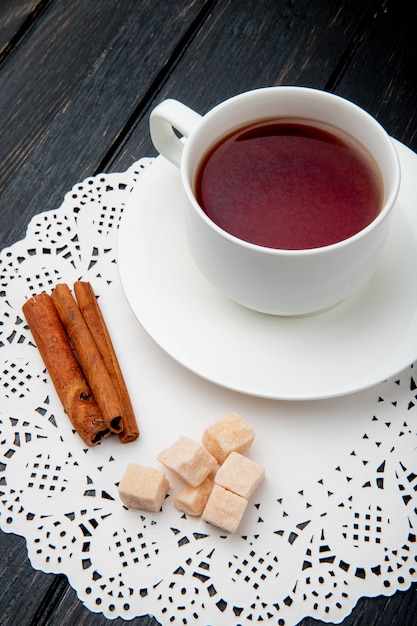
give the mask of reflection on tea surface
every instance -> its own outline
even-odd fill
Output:
[[[259,122],[239,129],[218,142],[204,158],[197,174],[196,193],[199,203],[210,218],[224,230],[243,240],[263,246],[282,249],[306,249],[326,246],[348,238],[366,227],[379,214],[383,199],[381,178],[374,160],[357,141],[345,133],[326,125],[292,118]]]

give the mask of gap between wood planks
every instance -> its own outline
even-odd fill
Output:
[[[0,51],[0,66],[6,61],[10,54],[12,54],[17,49],[19,45],[25,38],[27,34],[35,25],[39,18],[52,2],[54,0],[39,0],[29,13],[20,26],[4,47]]]
[[[204,6],[194,19],[174,49],[169,59],[158,73],[146,92],[137,104],[129,118],[126,124],[115,138],[113,142],[100,162],[93,175],[97,175],[109,168],[128,139],[132,134],[147,113],[151,104],[157,95],[162,89],[166,82],[170,74],[182,57],[213,10],[220,0],[208,0]]]
[[[338,85],[342,79],[345,71],[350,62],[355,55],[360,45],[369,26],[376,18],[379,14],[384,12],[388,3],[388,0],[372,0],[359,23],[357,30],[349,42],[324,87],[325,91],[335,92]]]

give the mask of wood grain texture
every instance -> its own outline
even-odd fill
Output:
[[[417,151],[417,97],[415,32],[417,27],[417,4],[391,0],[314,0],[178,0],[169,3],[164,0],[71,0],[0,0],[0,137],[0,209],[1,213],[0,248],[23,236],[26,223],[35,213],[60,206],[64,194],[77,182],[100,171],[123,171],[139,158],[156,154],[149,139],[148,116],[152,107],[166,97],[176,97],[203,113],[221,100],[244,90],[267,85],[292,84],[327,89],[353,100],[377,117],[391,134]],[[110,621],[83,608],[65,578],[34,571],[29,564],[24,539],[0,532],[0,577],[1,581],[0,612],[2,626],[55,625],[121,626],[125,620]],[[417,585],[408,591],[388,597],[360,600],[353,612],[342,622],[343,626],[415,626],[417,611]],[[156,626],[159,622],[146,616],[127,622],[135,626]],[[300,626],[317,626],[322,623],[307,617]]]
[[[248,0],[237,3],[231,0],[217,4],[201,32],[193,41],[180,60],[175,72],[169,77],[148,109],[167,97],[179,99],[203,114],[220,101],[247,89],[271,85],[299,85],[328,90],[350,99],[366,109],[384,125],[389,133],[417,150],[417,108],[414,103],[417,87],[415,75],[417,48],[414,43],[414,34],[417,27],[417,4],[405,5],[394,0],[365,3],[359,0],[347,3],[322,0],[314,2],[275,2],[260,0],[255,4]],[[140,122],[109,167],[114,171],[128,167],[130,154],[151,155],[155,154],[148,133],[148,114]]]
[[[9,626],[16,624],[26,625],[31,623],[48,590],[54,579],[53,574],[49,575],[33,570],[27,557],[26,543],[23,538],[15,535],[0,532],[0,577],[1,583],[0,606],[0,621],[2,625]]]
[[[6,56],[12,52],[15,46],[17,46],[20,40],[25,34],[38,13],[42,10],[47,0],[21,0],[17,2],[14,0],[1,0],[0,5],[0,63]]]
[[[141,116],[141,101],[147,99],[149,90],[180,40],[204,4],[204,0],[180,0],[174,3],[167,3],[161,0],[110,0],[99,2],[87,0],[74,0],[70,2],[51,2],[38,18],[30,33],[3,63],[0,74],[0,211],[8,226],[0,233],[0,248],[23,235],[25,225],[32,214],[60,205],[66,191],[75,183],[99,169],[104,156],[132,118]]]
[[[341,5],[337,0],[318,0],[314,3],[262,0],[241,0],[237,3],[232,0],[225,0],[217,3],[180,59],[173,73],[169,75],[149,105],[146,116],[141,119],[117,157],[111,165],[112,170],[123,169],[128,166],[132,153],[152,156],[155,152],[149,138],[148,125],[148,111],[160,101],[169,97],[180,100],[201,113],[205,113],[217,103],[242,91],[265,86],[287,84],[327,89],[335,67],[349,46],[357,31],[357,24],[363,22],[368,14],[367,4],[357,0]]]
[[[417,24],[417,4],[399,2],[388,0],[377,10],[371,11],[370,18],[357,41],[349,61],[335,80],[335,86],[337,93],[352,100],[375,116],[391,135],[413,149],[417,150],[417,113],[416,100],[417,78],[417,49],[415,35]]]

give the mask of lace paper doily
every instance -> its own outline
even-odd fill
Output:
[[[92,611],[126,619],[150,613],[162,623],[226,625],[261,622],[288,626],[308,615],[327,621],[341,622],[361,596],[389,595],[417,580],[417,495],[416,382],[413,365],[396,378],[377,387],[345,398],[307,403],[288,403],[257,399],[222,389],[195,376],[173,361],[147,336],[131,311],[120,286],[117,264],[117,230],[129,192],[152,161],[144,158],[122,174],[99,175],[74,186],[59,209],[38,214],[29,224],[26,238],[0,253],[1,311],[0,333],[1,399],[0,523],[4,531],[24,535],[33,568],[67,575],[79,598]],[[123,447],[114,437],[91,449],[86,449],[67,421],[23,318],[21,307],[25,299],[62,281],[72,285],[75,280],[89,280],[98,295],[128,384],[142,434],[139,440]],[[124,508],[118,498],[117,485],[129,461],[158,466],[156,455],[183,433],[199,440],[204,427],[231,411],[238,411],[258,435],[249,456],[266,467],[267,478],[250,503],[237,535],[226,535],[198,519],[188,518],[176,511],[169,496],[161,513],[149,514]],[[172,493],[177,485],[170,475]]]

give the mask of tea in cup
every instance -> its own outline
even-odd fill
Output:
[[[204,276],[228,297],[249,308],[274,315],[299,315],[319,311],[335,305],[365,284],[377,267],[389,229],[393,208],[400,184],[400,165],[392,140],[374,118],[353,103],[327,92],[302,87],[270,87],[240,94],[220,104],[203,116],[174,100],[165,100],[151,112],[150,135],[157,150],[180,169],[184,198],[185,227],[191,255]]]

